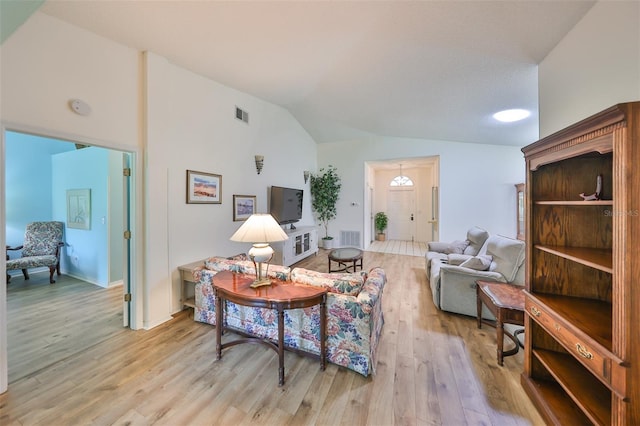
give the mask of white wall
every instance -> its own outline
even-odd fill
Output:
[[[147,223],[148,235],[147,288],[151,310],[150,315],[158,315],[156,306],[165,306],[164,313],[180,310],[179,299],[180,282],[177,266],[214,255],[230,255],[247,251],[251,245],[232,242],[228,239],[243,222],[233,222],[232,195],[257,195],[257,212],[267,212],[268,188],[274,185],[305,189],[303,219],[299,225],[312,224],[308,186],[304,182],[303,171],[316,169],[316,144],[288,111],[175,66],[160,56],[149,53],[146,57],[147,66],[148,114],[147,124],[148,148],[146,159],[147,171],[147,204],[150,214]],[[186,169],[222,175],[222,204],[186,204]],[[234,118],[236,105],[249,112],[249,125]],[[259,176],[256,171],[254,159],[255,154],[265,155],[264,168]],[[162,317],[149,317],[150,325]],[[172,290],[169,296],[166,290],[170,284]]]
[[[524,181],[524,160],[520,148],[495,145],[485,145],[386,137],[367,140],[318,144],[318,168],[330,164],[336,167],[342,180],[342,189],[337,208],[339,216],[328,225],[330,233],[337,236],[341,230],[359,230],[364,236],[363,211],[365,180],[364,162],[374,161],[415,157],[440,156],[440,241],[450,241],[462,238],[471,226],[476,225],[495,233],[516,237],[516,193],[514,185]]]
[[[1,45],[0,49],[1,71],[0,76],[2,108],[0,112],[2,120],[6,123],[15,123],[96,140],[123,148],[133,148],[137,147],[138,101],[137,85],[138,73],[138,57],[137,52],[41,13],[37,12]],[[67,102],[73,98],[82,99],[92,107],[92,115],[85,117],[75,114],[70,109]]]
[[[607,1],[596,3],[590,11],[539,65],[539,94],[540,136],[545,137],[565,127],[618,103],[640,100],[640,1]]]

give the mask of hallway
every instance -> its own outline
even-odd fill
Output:
[[[427,244],[424,242],[418,242],[395,240],[388,240],[384,241],[374,241],[366,251],[384,253],[424,257],[427,250]]]

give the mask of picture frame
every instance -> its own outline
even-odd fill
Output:
[[[247,220],[250,216],[256,212],[256,196],[252,195],[237,195],[233,194],[233,221],[243,221]]]
[[[86,230],[91,230],[91,189],[68,189],[66,193],[67,201],[67,228]]]
[[[187,193],[186,200],[187,204],[222,204],[222,177],[221,175],[190,170],[187,170],[187,176],[186,189]]]

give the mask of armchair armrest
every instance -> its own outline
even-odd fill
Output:
[[[427,243],[428,251],[440,253],[445,253],[445,251],[449,248],[450,244],[449,243],[432,241]]]

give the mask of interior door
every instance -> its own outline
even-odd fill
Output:
[[[415,199],[415,192],[412,187],[411,189],[390,189],[388,194],[387,203],[387,209],[389,218],[388,229],[388,238],[392,240],[414,241],[416,233],[415,208],[416,204]]]

